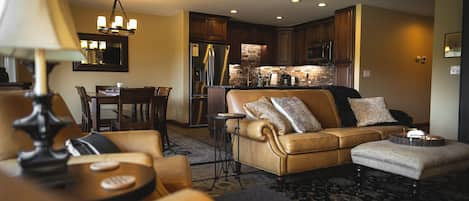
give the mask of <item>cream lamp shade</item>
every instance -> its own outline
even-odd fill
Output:
[[[71,15],[70,9],[68,5],[68,0],[0,0],[0,54],[25,59],[35,59],[35,49],[43,49],[46,61],[79,61],[84,59],[82,52],[80,50],[80,45]]]

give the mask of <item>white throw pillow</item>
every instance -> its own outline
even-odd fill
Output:
[[[258,100],[253,102],[245,103],[243,107],[249,118],[263,120],[267,120],[273,124],[277,129],[279,135],[283,135],[292,132],[293,130],[289,122],[282,114],[277,111],[267,97],[262,97]]]
[[[361,127],[365,126],[372,125],[379,123],[392,122],[397,122],[392,116],[386,106],[385,102],[384,97],[373,97],[371,98],[348,98],[349,102],[357,120],[357,127]]]
[[[291,124],[296,132],[299,133],[312,132],[322,130],[321,124],[314,116],[306,106],[299,98],[295,97],[271,97],[271,100],[275,108],[288,119]]]

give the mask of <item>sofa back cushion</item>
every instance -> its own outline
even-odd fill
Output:
[[[333,97],[329,91],[320,89],[293,89],[289,90],[283,89],[265,89],[243,90],[234,89],[229,91],[226,98],[227,98],[228,112],[245,113],[243,109],[243,104],[257,100],[263,96],[270,97],[297,97],[303,101],[304,103],[321,124],[323,128],[333,128],[340,127],[340,119],[337,112]]]
[[[16,90],[12,91],[0,91],[0,160],[15,158],[19,151],[27,151],[32,149],[32,142],[29,136],[24,131],[16,130],[12,127],[14,120],[29,116],[32,111],[32,103],[31,99],[24,97],[25,91]],[[74,122],[70,126],[61,130],[55,138],[54,143],[54,148],[60,148],[64,147],[65,140],[69,138],[76,138],[82,136],[80,129]],[[64,117],[73,121],[72,116],[65,103],[59,94],[53,97],[52,102],[53,112],[59,117]]]

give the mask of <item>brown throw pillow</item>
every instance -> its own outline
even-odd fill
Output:
[[[303,102],[303,101],[296,97],[282,97],[278,98],[272,97],[271,99],[274,106],[277,110],[287,118],[292,125],[295,131],[299,133],[311,132],[316,131],[322,130],[321,124],[314,116]]]
[[[267,120],[271,122],[277,129],[279,135],[283,135],[292,132],[293,130],[290,124],[286,118],[276,110],[270,101],[266,97],[262,97],[258,100],[253,102],[245,103],[243,106],[243,108],[246,112],[249,118],[263,120]]]
[[[360,127],[377,124],[377,123],[392,122],[397,122],[392,116],[386,106],[385,102],[384,97],[374,97],[370,98],[348,98],[349,102],[357,120],[357,126]]]

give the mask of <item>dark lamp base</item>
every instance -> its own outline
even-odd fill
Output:
[[[52,147],[54,138],[60,130],[69,124],[55,116],[51,109],[51,94],[40,96],[32,94],[27,94],[25,95],[33,99],[33,112],[27,117],[17,120],[13,123],[13,127],[25,131],[33,141],[34,150],[20,152],[17,160],[22,169],[22,174],[47,186],[58,186],[63,185],[69,182],[67,174],[67,162],[70,156],[66,150],[54,150]]]

